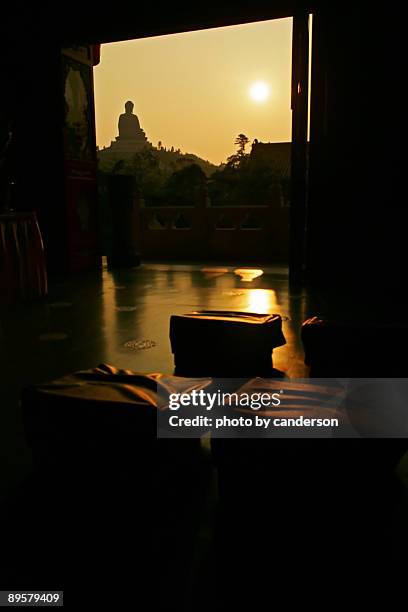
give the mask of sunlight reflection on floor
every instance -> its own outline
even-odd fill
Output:
[[[255,313],[272,313],[276,312],[277,306],[276,292],[274,290],[262,289],[251,289],[245,291],[247,302],[247,311]]]
[[[264,272],[262,269],[242,268],[238,268],[234,270],[234,274],[241,277],[242,282],[251,282],[255,279],[264,274]]]

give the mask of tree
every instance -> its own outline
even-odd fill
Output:
[[[134,155],[129,166],[130,172],[135,177],[137,186],[140,192],[143,196],[148,205],[160,203],[162,191],[167,177],[160,167],[159,161],[155,152],[148,149],[144,149]]]
[[[237,147],[237,152],[233,154],[227,158],[227,165],[232,168],[239,169],[244,161],[248,156],[245,151],[245,147],[249,142],[249,138],[241,132],[235,140],[235,144]]]
[[[240,165],[243,158],[243,156],[238,153],[235,153],[228,157],[226,166],[230,168],[233,168],[238,169]]]
[[[192,206],[196,205],[203,192],[206,188],[206,175],[198,164],[191,164],[173,173],[167,182],[166,189],[166,193],[169,204],[188,205]]]
[[[245,148],[248,143],[249,143],[249,139],[245,134],[241,133],[240,133],[236,139],[235,144],[238,148],[238,155],[242,155],[241,156],[245,155]]]

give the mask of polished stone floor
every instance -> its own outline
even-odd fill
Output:
[[[232,310],[281,314],[287,345],[274,350],[274,366],[293,378],[306,375],[299,332],[302,321],[308,316],[315,313],[306,292],[290,292],[288,285],[287,269],[283,268],[246,269],[220,265],[175,265],[164,263],[146,263],[132,270],[109,271],[105,265],[101,272],[90,276],[73,278],[52,284],[46,301],[1,310],[0,330],[1,392],[0,430],[0,447],[3,455],[1,472],[2,492],[23,474],[30,464],[30,455],[25,442],[19,403],[21,388],[27,385],[47,381],[79,369],[91,368],[103,362],[142,372],[173,372],[173,362],[169,339],[169,319],[172,314],[183,313],[198,309]]]

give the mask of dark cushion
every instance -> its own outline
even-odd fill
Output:
[[[305,362],[310,368],[310,377],[353,377],[357,378],[384,377],[406,377],[408,373],[408,367],[406,357],[406,350],[408,338],[408,327],[401,325],[397,326],[391,321],[387,324],[369,324],[362,321],[346,321],[325,319],[315,316],[305,320],[300,331],[305,353]]]
[[[282,332],[282,318],[276,314],[259,314],[240,312],[214,311],[198,311],[180,315],[173,315],[170,320],[170,340],[175,363],[175,374],[183,376],[247,377],[259,375],[269,376],[272,369],[272,352],[274,348],[284,345],[286,341]]]
[[[157,411],[163,409],[158,389],[182,392],[192,381],[162,374],[141,374],[105,365],[93,369],[74,373],[55,381],[26,388],[23,393],[22,404],[27,435],[35,462],[32,484],[23,502],[10,512],[9,523],[19,527],[10,530],[8,541],[3,543],[8,572],[14,572],[26,584],[39,584],[44,575],[52,586],[67,589],[93,588],[102,583],[109,594],[133,584],[135,568],[145,565],[147,558],[160,559],[160,571],[155,579],[163,592],[178,596],[188,580],[196,536],[211,470],[208,454],[203,452],[199,439],[157,439]]]

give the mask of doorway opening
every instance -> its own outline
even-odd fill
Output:
[[[133,190],[137,211],[134,219],[136,240],[142,260],[193,262],[214,262],[287,266],[289,261],[292,157],[294,18],[288,18],[104,44],[101,49],[101,60],[94,70],[95,105],[99,192],[104,250],[107,255],[112,248],[112,208],[118,209],[129,197],[127,189]],[[121,224],[129,228],[129,219],[122,218]]]

